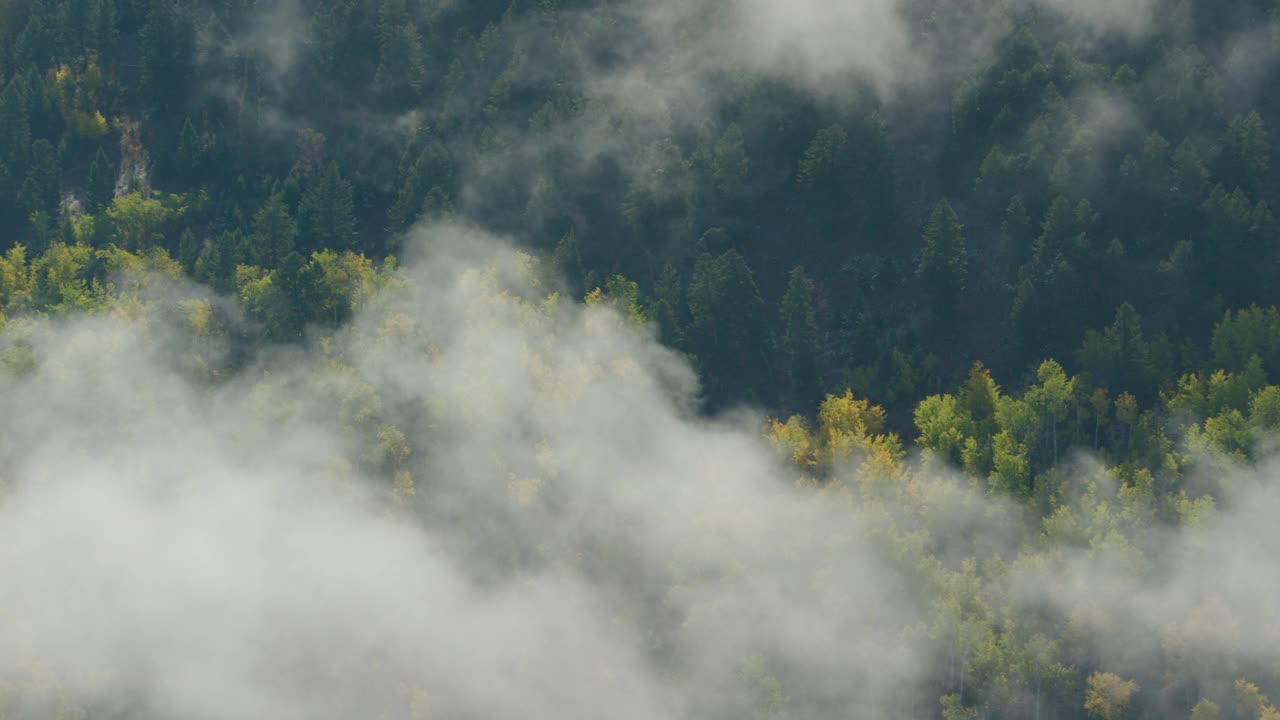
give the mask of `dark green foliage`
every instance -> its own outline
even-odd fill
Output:
[[[298,212],[302,247],[307,250],[330,249],[341,250],[351,248],[354,242],[354,203],[351,184],[342,177],[341,172],[335,163],[330,163],[324,172],[313,178],[301,199]]]
[[[848,172],[851,162],[849,155],[849,137],[844,127],[836,124],[817,132],[799,162],[797,180],[809,209],[817,223],[838,224],[849,205],[849,187]]]
[[[118,24],[119,17],[116,6],[116,0],[88,0],[85,4],[82,37],[84,47],[95,51],[100,58],[109,61],[114,59],[120,36]]]
[[[968,261],[962,227],[956,214],[949,202],[942,200],[935,206],[923,234],[924,247],[921,252],[917,272],[919,278],[923,282],[935,315],[940,321],[949,322],[955,318],[957,304],[964,289],[968,270]]]
[[[11,227],[18,219],[17,197],[17,187],[7,165],[0,160],[0,225],[4,227]]]
[[[553,258],[556,268],[569,283],[575,294],[579,294],[583,287],[584,270],[579,246],[575,230],[571,228],[558,242],[555,249]]]
[[[199,255],[194,267],[194,274],[197,279],[210,285],[216,289],[224,292],[230,289],[236,265],[244,259],[242,253],[243,240],[235,231],[229,231],[213,238],[206,249]]]
[[[633,280],[665,342],[695,357],[712,402],[808,403],[823,381],[843,381],[888,406],[891,423],[903,424],[915,402],[959,379],[979,358],[1009,380],[1026,384],[1047,356],[1069,361],[1068,371],[1149,404],[1180,375],[1215,363],[1240,369],[1254,348],[1272,373],[1280,359],[1252,335],[1236,340],[1244,308],[1279,304],[1280,228],[1274,220],[1276,99],[1252,89],[1274,85],[1280,66],[1259,61],[1242,77],[1236,41],[1280,38],[1273,4],[1249,2],[1219,13],[1202,2],[1158,1],[1159,27],[1118,44],[1087,42],[1047,4],[910,2],[901,7],[903,23],[933,51],[927,92],[880,91],[855,68],[812,82],[746,65],[707,79],[676,66],[629,75],[634,58],[652,55],[643,31],[614,4],[551,2],[424,3],[405,0],[298,2],[295,33],[274,33],[275,3],[190,0],[31,0],[0,9],[0,247],[78,237],[106,242],[118,231],[107,214],[117,183],[174,211],[154,239],[198,278],[231,291],[239,263],[277,271],[293,252],[304,261],[272,286],[309,293],[311,253],[327,249],[359,252],[375,262],[398,252],[424,217],[478,221],[551,259],[576,298],[620,275]],[[1117,307],[1141,316],[1142,363],[1116,351]],[[298,338],[303,321],[339,321],[292,298],[276,336]],[[616,91],[619,77],[696,91],[690,98]],[[706,28],[685,26],[690,42]],[[983,59],[964,62],[976,43]]]
[[[194,72],[195,54],[195,34],[191,22],[173,0],[148,0],[145,21],[138,38],[142,53],[143,67],[141,79],[141,89],[156,107],[166,110],[177,110],[184,105]]]
[[[52,218],[57,216],[60,203],[61,171],[56,150],[47,140],[41,139],[32,144],[30,165],[20,191],[21,206],[28,213],[43,213]]]
[[[191,187],[198,184],[204,169],[206,151],[204,141],[197,132],[189,116],[183,124],[176,154],[176,162],[177,178],[182,187]]]
[[[697,259],[687,290],[687,299],[691,321],[689,329],[690,346],[710,380],[708,390],[714,402],[726,402],[729,398],[729,387],[720,378],[741,377],[751,392],[762,393],[769,378],[768,358],[771,354],[762,298],[751,270],[742,255],[731,249],[718,256],[704,254]]]
[[[817,395],[818,387],[817,356],[819,337],[814,301],[814,283],[805,273],[802,267],[798,266],[792,270],[781,304],[782,331],[780,349],[794,391],[803,399],[812,401]]]
[[[711,413],[746,404],[809,416],[786,425],[799,474],[859,503],[875,494],[843,473],[849,463],[880,464],[896,492],[923,489],[890,473],[898,437],[908,437],[971,487],[1013,503],[1045,548],[1105,553],[1112,542],[1150,553],[1167,524],[1191,523],[1204,506],[1192,477],[1205,456],[1231,463],[1257,454],[1280,418],[1280,270],[1276,167],[1279,5],[1265,1],[1155,0],[1145,32],[1081,32],[1066,2],[905,0],[892,6],[921,50],[923,84],[883,89],[835,51],[814,78],[803,46],[761,73],[769,51],[725,67],[684,67],[718,53],[697,23],[651,38],[634,13],[645,2],[344,0],[290,3],[190,0],[22,0],[0,4],[0,251],[42,265],[28,276],[5,264],[0,282],[32,288],[0,287],[4,323],[24,313],[90,305],[116,249],[169,255],[193,278],[241,301],[251,327],[227,342],[246,355],[265,343],[303,343],[332,333],[357,314],[355,286],[392,264],[418,223],[438,218],[471,222],[512,237],[556,275],[544,287],[610,304],[695,363]],[[987,605],[970,590],[1033,556],[1011,554],[980,568],[964,562],[970,548],[941,547],[919,567],[921,585],[945,587],[944,622],[911,633],[940,640],[951,670],[905,718],[1077,718],[1100,651],[1080,639],[1088,607],[1064,627],[1043,622],[1036,608]],[[1099,717],[1188,717],[1200,694],[1215,695],[1229,717],[1246,716],[1187,659],[1176,633],[1134,652],[1167,659],[1127,710],[1095,701]],[[826,718],[843,710],[784,690],[788,670],[753,663],[759,715]],[[1062,466],[1085,449],[1106,468],[1079,488]],[[268,22],[278,7],[296,8],[288,28]],[[926,533],[899,548],[944,544]],[[753,2],[708,4],[749,13]],[[1100,673],[1092,686],[1124,688]],[[925,506],[955,497],[924,492]],[[125,196],[112,208],[118,176]]]
[[[247,255],[251,263],[266,268],[274,268],[287,256],[293,252],[298,234],[298,228],[281,195],[273,194],[263,205],[254,217],[253,232],[250,237]]]
[[[1132,306],[1126,303],[1117,308],[1114,322],[1102,332],[1088,331],[1078,354],[1080,367],[1091,383],[1116,393],[1130,392],[1141,397],[1150,398],[1154,392],[1154,383],[1159,378],[1151,364],[1151,353],[1142,335],[1141,320]]]
[[[69,59],[75,51],[74,38],[71,33],[68,3],[55,0],[33,0],[28,11],[26,24],[16,41],[15,54],[19,59],[44,65],[56,61]]]
[[[456,183],[456,170],[449,150],[440,142],[431,142],[414,154],[402,168],[399,190],[394,203],[388,211],[389,230],[394,233],[404,232],[415,221],[424,215],[446,211],[451,205],[451,194]]]
[[[1220,185],[1214,188],[1204,206],[1206,224],[1203,240],[1195,245],[1196,268],[1206,293],[1218,291],[1231,307],[1258,300],[1272,301],[1271,289],[1277,255],[1275,222],[1268,205],[1264,201],[1252,202],[1244,191],[1238,188],[1230,192]]]
[[[1222,175],[1225,182],[1239,186],[1251,193],[1257,193],[1261,188],[1270,167],[1270,141],[1262,117],[1256,111],[1243,115],[1238,115],[1233,118],[1227,129],[1223,161]]]
[[[1228,310],[1222,320],[1215,325],[1211,342],[1212,359],[1215,366],[1233,372],[1242,371],[1254,356],[1261,359],[1269,375],[1274,378],[1280,378],[1280,313],[1273,307],[1264,309],[1255,305],[1235,312]]]
[[[383,0],[379,13],[378,33],[378,63],[373,80],[374,84],[387,98],[397,101],[408,101],[422,86],[425,70],[421,41],[417,27],[408,14],[405,0]]]
[[[1011,317],[1015,326],[1024,361],[1064,354],[1071,348],[1061,340],[1082,335],[1089,318],[1096,317],[1100,289],[1094,271],[1102,264],[1103,252],[1089,232],[1098,220],[1086,199],[1073,207],[1067,198],[1059,195],[1046,212],[1039,237],[1033,243],[1030,257],[1020,270],[1014,293]]]
[[[31,131],[26,103],[17,79],[7,83],[0,95],[0,160],[13,169],[24,169],[31,142]]]
[[[103,149],[99,148],[90,167],[85,192],[85,198],[88,210],[94,213],[100,212],[102,208],[109,204],[113,198],[116,181],[116,170]]]
[[[187,274],[194,274],[201,251],[201,244],[191,229],[187,228],[182,233],[179,239],[176,257]]]
[[[856,172],[854,206],[857,212],[857,224],[862,231],[878,236],[892,229],[899,218],[898,178],[896,168],[897,162],[884,117],[876,112],[863,118],[860,124],[861,134],[855,147],[855,158]]]
[[[712,178],[717,190],[729,198],[740,198],[746,191],[750,173],[750,160],[745,147],[745,139],[741,128],[736,124],[731,124],[724,131],[715,144],[712,162]]]
[[[648,317],[658,324],[663,342],[674,348],[687,348],[688,309],[685,300],[682,278],[677,270],[671,265],[667,263],[653,289],[654,299],[647,311]]]

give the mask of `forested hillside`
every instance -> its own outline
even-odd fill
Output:
[[[455,214],[516,237],[557,264],[575,294],[635,282],[641,311],[660,326],[664,341],[696,359],[712,407],[748,402],[809,412],[823,393],[847,387],[891,406],[901,429],[915,401],[960,382],[976,360],[1019,387],[1029,384],[1040,362],[1051,356],[1114,394],[1129,391],[1148,407],[1185,372],[1241,368],[1251,353],[1215,354],[1211,334],[1226,312],[1276,304],[1277,225],[1266,200],[1278,182],[1272,157],[1277,20],[1269,3],[1135,2],[1092,14],[1016,2],[940,8],[921,1],[893,7],[901,27],[861,31],[911,34],[868,49],[829,48],[818,16],[779,31],[779,49],[720,48],[754,7],[644,8],[587,3],[277,2],[188,3],[133,0],[31,0],[2,7],[0,192],[7,248],[21,244],[32,263],[57,243],[165,252],[191,276],[222,291],[244,291],[247,277],[269,273],[289,292],[263,316],[270,340],[296,341],[307,324],[343,320],[312,299],[322,283],[313,253],[350,251],[381,263],[423,215]],[[1146,338],[1144,357],[1110,357],[1106,328]],[[887,22],[871,4],[831,10],[835,27]],[[9,314],[45,304],[38,297],[5,307]]]
[[[0,717],[236,717],[1011,718],[1280,718],[1280,588],[1275,451],[1280,418],[1280,151],[1280,5],[1274,0],[169,0],[0,0],[0,404],[0,637]]]

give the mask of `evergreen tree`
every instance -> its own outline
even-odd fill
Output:
[[[187,274],[194,274],[201,251],[201,244],[190,227],[186,228],[181,234],[178,245],[177,259]]]
[[[1010,200],[1004,214],[1001,226],[1001,255],[1006,258],[1006,266],[1012,275],[1028,258],[1035,235],[1032,219],[1021,196],[1015,194]]]
[[[1199,228],[1202,216],[1201,207],[1210,190],[1210,174],[1192,143],[1185,139],[1175,150],[1172,156],[1167,189],[1162,188],[1163,214],[1167,231],[1176,232],[1179,237]]]
[[[1095,317],[1098,311],[1100,287],[1085,271],[1084,264],[1102,258],[1102,253],[1093,248],[1088,229],[1097,223],[1097,217],[1086,200],[1073,207],[1068,199],[1060,196],[1053,201],[1046,213],[1039,237],[1033,242],[1031,256],[1020,270],[1014,290],[1011,318],[1019,340],[1021,361],[1064,355],[1072,347],[1061,342],[1066,337],[1080,337],[1090,318]]]
[[[558,271],[570,285],[570,289],[575,295],[579,295],[583,289],[584,269],[575,229],[571,228],[559,241],[554,251],[554,263]]]
[[[88,0],[84,11],[82,41],[85,47],[95,50],[101,59],[109,61],[114,59],[119,40],[118,15],[115,0]]]
[[[1231,192],[1219,184],[1204,205],[1206,224],[1205,236],[1195,243],[1197,270],[1206,292],[1219,292],[1229,305],[1242,306],[1255,301],[1277,302],[1280,296],[1273,292],[1272,267],[1279,256],[1276,245],[1278,227],[1266,202],[1253,203],[1244,191],[1238,188]]]
[[[26,101],[19,87],[19,81],[15,79],[7,83],[0,95],[0,159],[9,167],[11,172],[20,172],[25,169],[32,138]]]
[[[205,149],[203,140],[195,129],[190,117],[187,117],[182,127],[176,155],[177,178],[183,187],[193,187],[199,184],[204,165]]]
[[[1250,193],[1258,193],[1270,164],[1270,141],[1266,127],[1261,116],[1255,111],[1247,114],[1235,116],[1229,124],[1226,135],[1226,146],[1223,158],[1223,175],[1229,183],[1240,187]]]
[[[668,262],[654,287],[654,301],[648,312],[648,316],[659,325],[662,341],[673,348],[687,348],[686,325],[687,308],[685,303],[682,279],[678,270]]]
[[[746,152],[744,135],[740,127],[735,122],[727,127],[715,144],[712,159],[712,177],[717,189],[726,197],[735,198],[741,195],[745,190],[750,168],[750,160]]]
[[[281,196],[274,193],[263,205],[255,216],[253,232],[250,238],[249,257],[254,264],[264,268],[276,268],[287,255],[294,251],[298,230],[297,226]]]
[[[805,399],[817,391],[818,379],[816,360],[818,340],[818,328],[813,296],[814,285],[801,266],[792,269],[782,301],[781,310],[783,331],[781,349],[793,388]]]
[[[388,212],[389,232],[400,233],[406,230],[424,214],[446,213],[451,210],[451,193],[455,189],[457,178],[455,165],[448,149],[441,143],[437,141],[427,144],[412,162],[403,162],[401,170],[401,183],[395,204]]]
[[[144,24],[139,34],[143,63],[141,83],[143,92],[156,107],[166,110],[181,107],[185,102],[194,70],[195,36],[191,21],[180,12],[173,0],[149,0]]]
[[[849,137],[845,127],[834,125],[818,131],[806,150],[798,165],[798,181],[811,212],[818,218],[820,225],[829,230],[838,226],[845,216],[849,197],[848,178],[850,161],[849,154]]]
[[[1254,355],[1260,357],[1271,378],[1280,378],[1280,310],[1274,307],[1264,308],[1253,306],[1236,311],[1227,310],[1223,317],[1214,327],[1210,345],[1214,366],[1233,373],[1243,370]]]
[[[688,287],[687,296],[691,320],[689,334],[691,344],[709,379],[712,400],[722,402],[728,399],[730,387],[739,386],[758,393],[763,391],[769,375],[769,335],[764,319],[763,302],[750,267],[737,251],[731,249],[716,258],[706,253],[698,258]]]
[[[45,66],[70,59],[74,52],[74,45],[68,13],[68,3],[57,0],[32,0],[27,13],[27,22],[16,42],[16,56],[21,60]]]
[[[863,136],[855,151],[858,170],[857,190],[855,197],[859,219],[864,230],[878,234],[889,230],[898,218],[897,181],[894,152],[888,137],[888,128],[883,118],[876,112],[864,118],[862,122]]]
[[[291,251],[280,259],[275,279],[280,291],[280,302],[273,308],[269,318],[269,334],[274,338],[284,340],[295,340],[299,338],[307,322],[314,319],[316,313],[322,306],[318,293],[319,272],[315,266],[307,263],[299,253]]]
[[[935,206],[923,235],[924,245],[916,273],[924,284],[935,314],[941,321],[948,322],[954,318],[957,303],[964,288],[967,275],[967,258],[962,226],[949,202],[942,200]]]
[[[1117,309],[1114,322],[1103,332],[1089,331],[1078,354],[1080,366],[1093,385],[1105,388],[1115,393],[1130,392],[1140,397],[1150,398],[1154,393],[1154,385],[1150,382],[1147,343],[1143,340],[1140,317],[1135,309],[1128,303],[1124,303]]]
[[[405,0],[384,0],[379,12],[378,37],[378,64],[374,77],[374,85],[388,96],[397,100],[409,100],[422,86],[425,70],[420,34],[407,10]]]
[[[417,179],[411,175],[404,179],[396,196],[396,201],[388,211],[388,233],[397,235],[405,232],[419,216],[423,202],[423,196],[417,185]]]
[[[20,192],[23,207],[27,213],[43,213],[52,218],[56,217],[59,211],[61,196],[61,170],[56,149],[46,140],[41,139],[34,142],[31,148],[31,162]]]
[[[6,164],[0,160],[0,228],[6,228],[18,221],[18,195],[15,181]]]
[[[341,250],[349,248],[353,242],[354,220],[354,204],[351,184],[343,178],[336,163],[330,163],[324,172],[312,180],[299,205],[299,222],[302,235],[302,246],[308,250],[328,249]]]
[[[358,62],[361,54],[355,49],[359,33],[357,3],[353,0],[336,0],[323,4],[313,16],[311,36],[315,45],[318,70],[323,77],[339,79],[342,85],[349,86],[353,80],[361,75],[361,71],[368,72],[365,63]]]
[[[232,286],[232,279],[236,266],[240,260],[241,254],[239,249],[243,244],[236,232],[232,230],[214,237],[205,251],[199,255],[194,267],[195,277],[222,292],[228,291]]]
[[[116,172],[110,160],[104,150],[99,146],[93,162],[90,166],[86,191],[86,203],[90,212],[97,213],[109,204],[114,196],[116,180]]]

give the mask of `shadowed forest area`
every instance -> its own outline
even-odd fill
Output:
[[[0,0],[0,403],[0,583],[0,718],[409,717],[835,718],[1277,720],[1280,691],[1280,510],[1275,453],[1280,416],[1280,224],[1271,208],[1280,187],[1280,5],[1274,0],[622,0]]]

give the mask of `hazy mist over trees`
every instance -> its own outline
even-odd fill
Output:
[[[1272,151],[1280,126],[1280,5],[1274,0],[622,0],[0,0],[0,408],[0,718],[826,718],[1275,720],[1280,693],[1280,435],[1280,168]]]

